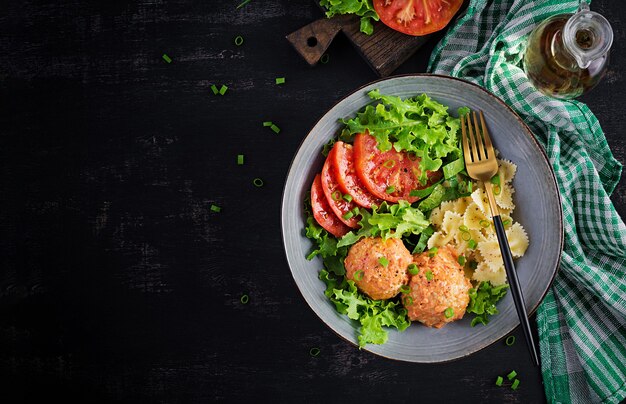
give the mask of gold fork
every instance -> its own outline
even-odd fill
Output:
[[[480,111],[480,126],[475,112],[461,116],[462,139],[465,164],[468,175],[472,178],[483,182],[488,198],[496,233],[515,305],[532,359],[535,365],[540,365],[535,344],[530,326],[523,296],[513,261],[508,241],[496,201],[493,192],[491,180],[498,172],[498,165],[494,150],[482,111]]]

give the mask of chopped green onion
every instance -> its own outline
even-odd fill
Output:
[[[388,186],[385,191],[387,194],[391,194],[391,193],[395,192],[395,186]]]
[[[347,194],[346,194],[341,197],[347,202],[352,202],[353,198],[351,195]]]
[[[517,390],[518,387],[520,383],[519,379],[515,379],[512,385],[511,384],[511,389],[513,390]]]
[[[410,196],[414,197],[423,198],[429,196],[440,183],[444,181],[443,180],[442,178],[441,180],[434,184],[426,188],[420,189],[415,189],[410,191]]]
[[[243,2],[236,7],[236,9],[239,9],[243,7],[248,4],[251,0],[244,0]]]
[[[454,315],[454,309],[450,307],[448,307],[444,312],[445,317],[448,318],[452,318]]]
[[[466,261],[466,260],[465,256],[461,255],[460,255],[457,260],[460,265],[463,266],[465,265]]]
[[[278,134],[279,132],[280,134],[281,129],[277,126],[274,124],[273,123],[270,127],[271,130]]]
[[[493,191],[494,195],[499,195],[501,192],[501,187],[499,185],[495,185],[493,188]]]
[[[479,223],[481,227],[486,228],[490,226],[490,222],[487,220],[483,219],[482,221],[481,219]]]
[[[285,82],[285,78],[283,77],[279,77],[275,79],[275,83],[278,85],[286,83]]]
[[[503,381],[503,377],[502,376],[498,376],[498,377],[495,383],[497,387],[498,386],[502,386]]]
[[[465,241],[469,241],[471,238],[471,234],[468,232],[462,232],[461,235],[462,240]]]
[[[426,199],[421,200],[417,208],[423,212],[427,212],[439,206],[442,202],[446,193],[446,188],[441,184],[437,184],[430,194]]]
[[[396,161],[392,159],[386,160],[383,164],[384,167],[389,168],[389,169],[394,167],[396,163]]]
[[[412,275],[416,275],[419,273],[419,269],[416,264],[413,263],[408,266],[408,272]]]
[[[429,257],[433,257],[437,254],[438,250],[438,248],[436,247],[434,247],[430,249],[429,248],[428,253]]]
[[[387,267],[389,263],[389,262],[387,258],[383,256],[378,259],[379,264],[383,266],[383,267]]]
[[[477,242],[475,240],[471,239],[468,242],[468,247],[471,249],[475,249],[477,246]]]
[[[500,183],[500,178],[499,173],[492,177],[490,182],[495,185],[500,186],[501,182]]]
[[[309,352],[312,357],[317,357],[321,352],[321,350],[319,348],[315,347],[313,348],[311,348]]]
[[[347,220],[351,219],[354,215],[352,211],[349,211],[346,213],[342,216],[345,220]]]
[[[219,91],[216,85],[212,84],[214,85],[211,85],[211,89],[214,94],[215,95],[216,95],[220,92]]]
[[[412,254],[421,253],[425,250],[428,241],[434,232],[434,230],[432,226],[428,226],[427,228],[423,230],[418,241],[418,242],[412,252]]]
[[[469,264],[470,269],[475,270],[477,268],[478,264],[476,261],[470,261]]]
[[[239,35],[235,38],[234,42],[236,46],[241,46],[244,42],[244,38],[240,35]]]
[[[461,232],[469,232],[469,228],[467,226],[463,225],[462,225],[458,227]]]
[[[516,339],[514,335],[510,335],[510,336],[506,338],[505,343],[507,346],[511,346],[515,343],[515,339]]]
[[[332,193],[331,196],[333,200],[338,201],[342,198],[342,194],[341,192],[337,190]]]
[[[221,207],[220,207],[216,205],[212,204],[210,207],[210,210],[213,212],[219,213],[221,211]]]
[[[167,54],[163,54],[162,57],[165,62],[169,64],[170,62],[171,64],[172,60]]]
[[[263,124],[264,127],[271,127],[272,124],[273,126],[273,122],[271,121],[264,121]]]
[[[503,221],[503,226],[507,226],[511,225],[511,220],[506,219],[508,220]]]
[[[226,85],[222,85],[219,90],[219,94],[222,95],[223,95],[227,92],[228,88]]]
[[[259,178],[255,178],[253,181],[253,185],[257,187],[262,187],[264,184],[263,180]]]
[[[454,161],[444,166],[443,166],[442,170],[444,175],[444,178],[448,179],[452,177],[457,175],[460,172],[465,169],[465,162],[463,157],[461,157]]]
[[[237,157],[237,164],[239,165],[243,165],[244,163],[244,156],[243,154],[239,154]]]
[[[328,63],[330,57],[329,54],[325,54],[321,57],[320,61],[323,65],[324,64]]]
[[[240,301],[243,304],[247,304],[249,301],[249,296],[246,294],[245,294],[241,296]]]
[[[406,296],[404,300],[405,304],[405,306],[407,305],[411,305],[413,304],[413,300],[411,296]]]
[[[354,277],[355,280],[358,281],[362,280],[362,279],[364,275],[364,271],[360,270],[359,270],[355,272]]]
[[[512,370],[507,376],[508,380],[511,380],[517,376],[517,372],[514,370]]]
[[[406,285],[402,285],[400,288],[400,292],[404,294],[407,294],[411,292],[411,290],[410,286]]]
[[[472,193],[473,186],[473,182],[469,181],[468,180],[467,190],[468,188],[468,193]]]
[[[433,279],[433,275],[432,271],[427,271],[425,274],[426,279],[429,281],[431,281]]]
[[[360,212],[359,207],[358,206],[354,208],[351,211],[355,217],[356,216],[360,214]]]

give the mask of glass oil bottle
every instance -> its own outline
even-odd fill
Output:
[[[577,12],[573,14],[562,14],[553,16],[540,23],[533,31],[529,37],[524,58],[524,69],[530,81],[538,90],[547,95],[561,99],[573,99],[592,89],[602,78],[606,72],[609,52],[613,39],[613,32],[608,21],[600,14],[590,11],[588,4],[582,1]]]

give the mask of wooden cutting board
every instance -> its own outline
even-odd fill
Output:
[[[431,35],[416,37],[407,35],[394,30],[379,22],[374,23],[374,31],[372,35],[366,35],[360,32],[360,18],[353,15],[340,15],[330,19],[322,18],[286,36],[287,40],[291,43],[299,54],[311,65],[317,64],[338,32],[343,32],[378,76],[383,77],[388,76],[394,71],[412,55],[429,39]]]

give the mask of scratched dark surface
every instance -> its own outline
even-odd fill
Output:
[[[539,371],[531,366],[520,330],[514,332],[519,342],[510,348],[500,342],[466,359],[442,365],[420,365],[391,361],[359,350],[330,331],[306,305],[293,282],[282,251],[279,217],[282,186],[291,158],[310,127],[335,102],[355,88],[377,78],[343,37],[331,44],[329,64],[309,68],[283,37],[322,15],[311,0],[254,1],[236,11],[237,1],[29,1],[0,3],[0,366],[2,402],[32,402],[36,400],[147,402],[267,401],[284,402],[424,401],[471,402],[489,401],[531,403],[545,401]],[[596,113],[618,160],[625,162],[626,84],[622,72],[626,65],[625,8],[608,0],[594,0],[593,7],[611,20],[616,36],[609,75],[585,100]],[[434,40],[399,69],[398,73],[423,72]],[[494,386],[495,377],[515,368],[522,379],[519,391]],[[626,212],[626,185],[623,180],[612,197],[622,217]],[[208,86],[213,83],[231,87],[225,96],[213,96]],[[274,120],[283,130],[278,136],[260,125],[263,120]],[[245,45],[236,48],[232,39],[243,34]],[[246,165],[236,166],[236,154],[245,154]],[[251,185],[256,176],[266,181],[261,189]],[[274,77],[286,76],[287,84],[276,87]],[[310,347],[320,347],[320,357],[309,357]],[[212,203],[224,207],[219,215],[209,210]],[[249,305],[238,302],[243,293],[250,294]],[[170,65],[161,60],[164,52],[174,60]]]

